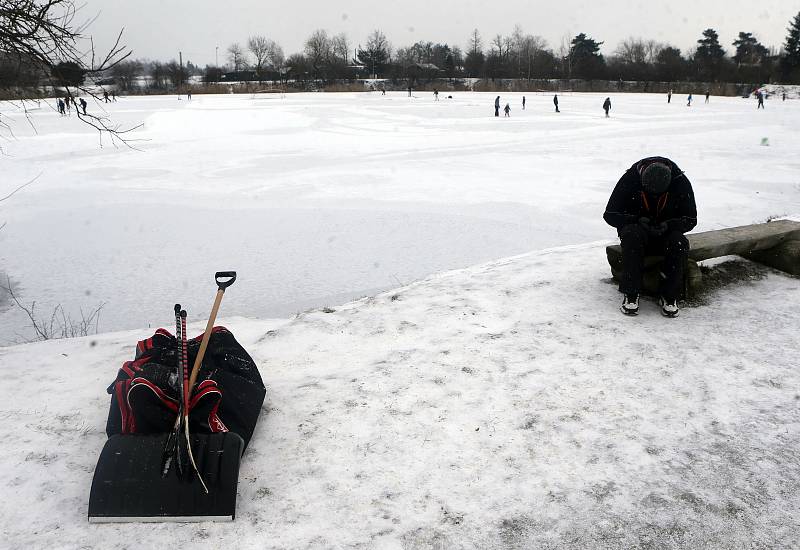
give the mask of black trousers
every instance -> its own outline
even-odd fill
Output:
[[[674,300],[680,298],[683,279],[683,272],[688,258],[689,246],[688,240],[680,231],[672,231],[658,237],[652,236],[648,231],[638,224],[625,225],[617,231],[621,241],[623,263],[623,273],[620,285],[620,291],[627,294],[639,294],[642,286],[643,266],[645,256],[665,256],[660,274],[659,292],[665,299]]]

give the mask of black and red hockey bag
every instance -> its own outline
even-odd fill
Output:
[[[252,437],[266,393],[259,371],[253,360],[225,327],[214,327],[209,342],[189,404],[190,431],[195,434],[234,432],[243,439],[245,448]],[[106,430],[108,437],[118,434],[159,434],[171,432],[179,406],[180,389],[176,366],[178,345],[175,336],[165,329],[158,329],[153,336],[137,343],[135,359],[124,363],[115,381],[107,388],[112,397]],[[188,341],[189,366],[194,363],[203,334]]]

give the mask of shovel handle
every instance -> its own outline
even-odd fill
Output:
[[[188,395],[190,398],[194,387],[207,347],[212,332],[213,326],[225,289],[234,283],[236,276],[236,271],[215,272],[215,278],[218,288],[213,306],[209,318],[191,373],[188,384]],[[186,414],[189,414],[187,409]]]
[[[222,272],[215,272],[215,280],[217,285],[219,289],[224,291],[227,287],[231,286],[236,280],[236,271],[226,271]]]

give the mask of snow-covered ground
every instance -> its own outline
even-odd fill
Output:
[[[527,111],[521,111],[521,94],[501,95],[512,107],[511,118],[493,118],[494,94],[457,93],[436,103],[429,94],[300,94],[254,99],[247,95],[195,96],[191,102],[175,97],[129,97],[103,106],[90,103],[92,112],[104,107],[119,125],[145,124],[132,136],[139,151],[115,147],[74,118],[63,118],[45,105],[31,112],[33,127],[8,103],[0,104],[1,120],[11,124],[17,139],[2,141],[0,191],[6,192],[40,174],[38,180],[0,205],[0,272],[9,275],[23,301],[45,316],[60,302],[75,318],[102,302],[101,331],[161,325],[175,300],[187,305],[191,320],[207,316],[213,296],[212,272],[222,269],[238,269],[237,291],[226,298],[227,313],[259,318],[282,317],[312,307],[334,304],[417,280],[429,274],[548,247],[616,238],[600,217],[611,189],[622,172],[640,157],[659,153],[674,158],[695,184],[700,212],[699,230],[754,222],[800,211],[798,134],[800,102],[768,100],[766,110],[756,111],[755,100],[713,97],[707,106],[699,96],[690,109],[678,95],[669,106],[662,95],[612,95],[612,118],[604,119],[601,94],[561,95],[561,114],[554,114],[550,95],[527,95]],[[23,312],[0,303],[0,345],[32,338]]]
[[[796,548],[800,523],[800,372],[797,368],[800,280],[741,261],[715,267],[714,288],[669,320],[648,300],[637,318],[622,317],[603,248],[615,236],[600,217],[611,188],[624,169],[641,156],[663,153],[677,161],[695,184],[702,230],[800,214],[800,104],[769,101],[760,113],[752,100],[715,98],[708,104],[666,103],[662,96],[612,96],[612,119],[602,117],[602,95],[564,95],[559,116],[551,112],[551,96],[528,96],[528,111],[521,112],[516,94],[510,120],[491,117],[493,95],[465,94],[435,104],[429,96],[321,94],[262,100],[245,97],[124,98],[108,107],[120,122],[145,120],[141,152],[97,146],[97,135],[48,111],[34,112],[38,136],[17,124],[17,141],[4,142],[2,186],[43,176],[1,205],[0,260],[24,299],[79,305],[106,300],[102,328],[137,330],[0,348],[2,443],[0,458],[0,546],[11,548],[401,548],[405,549],[484,548]],[[241,275],[223,300],[221,319],[256,360],[269,389],[259,424],[243,460],[235,524],[88,525],[87,500],[95,462],[103,443],[109,399],[104,390],[140,339],[171,323],[171,305],[178,300],[192,311],[191,333],[200,333],[213,296],[212,271],[232,268]],[[0,318],[5,332],[25,333],[22,319],[9,309]],[[321,306],[288,319],[257,319],[308,307]],[[347,295],[369,295],[349,304]]]
[[[800,528],[800,372],[796,361],[800,280],[763,269],[765,277],[724,285],[703,306],[684,308],[677,319],[663,319],[653,302],[645,302],[638,318],[625,318],[617,311],[619,296],[607,277],[602,243],[545,250],[448,273],[326,311],[314,310],[287,321],[223,320],[257,361],[268,387],[267,399],[240,473],[238,515],[235,524],[89,525],[86,521],[87,500],[96,458],[104,442],[108,397],[103,391],[122,361],[133,356],[133,342],[150,334],[144,330],[2,348],[2,434],[0,523],[3,545],[9,548],[373,548],[377,549],[526,548],[795,549]]]

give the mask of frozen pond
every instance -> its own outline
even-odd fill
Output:
[[[605,119],[601,106],[606,94],[561,94],[559,115],[553,112],[551,94],[527,94],[527,110],[521,110],[522,94],[501,94],[512,107],[511,118],[492,117],[495,94],[458,93],[434,103],[433,94],[315,94],[254,99],[247,95],[195,96],[191,102],[172,96],[123,98],[105,106],[115,123],[144,126],[132,134],[136,150],[114,147],[73,117],[62,118],[45,103],[31,113],[32,127],[11,103],[0,103],[1,118],[12,126],[16,138],[2,141],[0,197],[41,173],[37,181],[0,205],[0,272],[9,275],[20,299],[45,316],[59,303],[75,318],[104,301],[100,331],[169,325],[173,302],[185,304],[193,321],[207,316],[214,295],[213,271],[235,268],[240,277],[224,301],[221,316],[276,317],[318,306],[333,305],[438,272],[542,248],[616,238],[600,218],[610,191],[624,170],[641,157],[658,154],[673,158],[686,172],[696,188],[700,230],[764,221],[769,217],[800,214],[800,102],[771,100],[758,112],[754,100],[712,97],[710,103],[695,102],[690,108],[677,96],[620,94],[612,95],[612,117]],[[26,317],[0,296],[0,345],[32,338]],[[606,276],[606,266],[598,266],[598,276]]]

